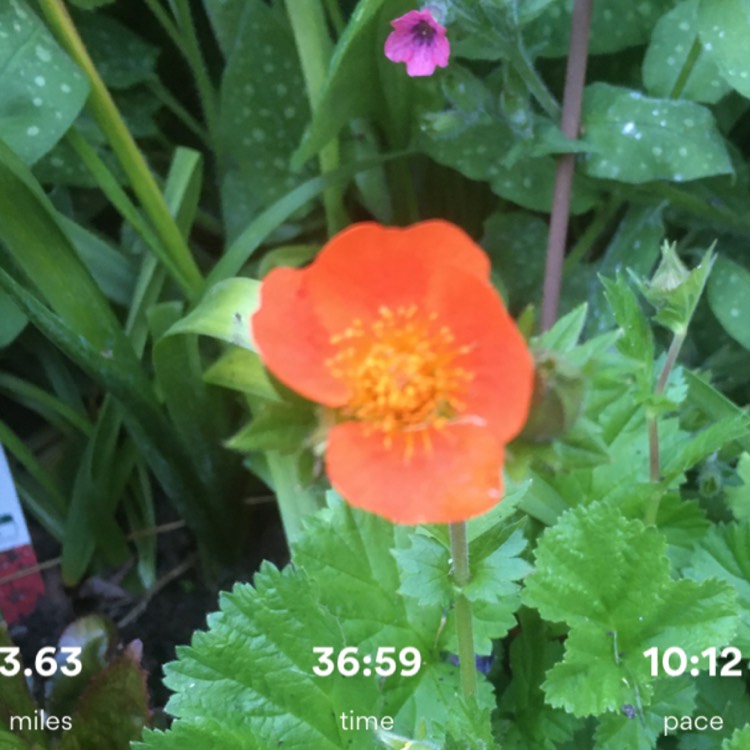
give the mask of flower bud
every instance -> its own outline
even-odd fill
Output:
[[[676,250],[676,243],[670,243],[665,240],[661,247],[662,259],[651,281],[650,288],[654,294],[662,293],[666,295],[680,286],[690,278],[690,272],[682,262]]]
[[[530,414],[520,438],[524,440],[535,442],[549,442],[567,433],[572,427],[580,415],[582,409],[584,390],[584,382],[580,371],[552,352],[544,351],[535,353],[535,379]]]
[[[654,320],[670,330],[676,335],[684,335],[700,298],[716,256],[711,247],[705,254],[700,264],[692,270],[688,270],[677,254],[676,244],[665,241],[661,247],[662,259],[652,279],[648,282],[636,278],[641,291],[646,298],[656,309]]]

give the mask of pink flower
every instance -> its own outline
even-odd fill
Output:
[[[436,67],[447,67],[450,51],[450,45],[446,35],[446,29],[437,22],[429,10],[414,10],[390,22],[394,30],[387,38],[384,51],[387,58],[393,62],[405,62],[408,75],[412,77],[433,75]]]

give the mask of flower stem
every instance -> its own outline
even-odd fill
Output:
[[[40,0],[40,6],[51,28],[64,48],[85,73],[91,88],[88,105],[97,123],[106,136],[143,208],[154,227],[163,247],[159,252],[159,259],[188,298],[196,297],[203,283],[201,274],[179,229],[172,216],[156,181],[104,83],[98,73],[84,45],[62,0]]]
[[[471,577],[470,573],[469,552],[466,522],[459,522],[450,525],[451,554],[453,563],[453,579],[458,592],[455,603],[455,616],[457,632],[459,664],[461,685],[464,698],[468,699],[474,696],[477,690],[476,666],[474,648],[472,615],[470,602],[462,590],[469,582]]]
[[[557,316],[567,235],[575,160],[575,153],[559,156],[550,221],[541,317],[541,328],[546,331],[553,325]],[[571,140],[577,139],[579,134],[582,101],[588,54],[588,42],[593,0],[575,0],[573,12],[571,38],[563,100],[561,127],[563,134]]]
[[[328,32],[325,14],[319,0],[286,0],[287,13],[291,23],[306,85],[311,110],[314,118],[320,100],[332,52],[332,45]],[[349,223],[343,204],[341,186],[330,186],[325,190],[323,198],[329,236],[333,235]],[[322,175],[334,170],[339,166],[339,140],[335,138],[319,151],[319,162]]]
[[[303,527],[303,519],[317,512],[320,507],[313,493],[302,485],[299,479],[294,457],[285,456],[277,451],[267,451],[266,458],[273,483],[279,511],[287,543],[290,547],[300,537]]]
[[[674,336],[666,356],[664,364],[654,389],[654,393],[657,397],[664,392],[669,376],[675,365],[686,336],[686,332],[677,332]],[[649,414],[648,419],[649,453],[649,477],[651,482],[655,484],[660,482],[661,478],[658,427],[657,417]],[[656,523],[661,498],[661,494],[657,493],[647,507],[645,518],[647,524],[652,525]]]
[[[554,96],[550,92],[534,67],[525,49],[519,39],[519,46],[511,52],[510,60],[514,70],[526,85],[531,94],[547,115],[555,121],[560,115],[560,107]]]

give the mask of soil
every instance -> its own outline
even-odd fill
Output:
[[[274,505],[270,503],[254,512],[250,535],[241,560],[230,569],[223,570],[214,582],[206,582],[197,563],[185,569],[152,597],[142,611],[143,597],[129,595],[118,583],[123,571],[109,571],[86,581],[74,589],[64,588],[58,566],[43,572],[46,590],[33,612],[11,628],[10,635],[21,650],[25,663],[32,663],[39,648],[55,645],[64,629],[77,617],[93,613],[104,615],[116,622],[128,616],[134,619],[117,631],[122,645],[138,638],[143,644],[142,663],[147,672],[152,707],[156,712],[165,707],[170,692],[163,683],[162,665],[174,660],[176,646],[190,643],[193,631],[206,628],[206,615],[217,609],[220,592],[229,589],[237,582],[250,581],[263,560],[269,560],[281,568],[289,559],[280,519]],[[165,576],[176,569],[185,568],[184,561],[197,558],[194,540],[185,528],[160,535],[158,546],[158,576]],[[59,545],[40,527],[30,520],[33,544],[39,561],[50,560],[60,555]],[[43,685],[36,685],[38,698]]]

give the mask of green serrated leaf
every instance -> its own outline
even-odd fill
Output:
[[[624,748],[631,750],[653,750],[660,736],[664,735],[664,716],[690,716],[694,712],[696,689],[693,679],[689,677],[676,678],[671,677],[656,681],[651,705],[644,710],[637,705],[629,705],[618,712],[609,713],[601,717],[595,735],[595,750],[620,750]]]
[[[735,597],[728,584],[717,581],[696,582],[671,578],[665,537],[654,528],[626,519],[617,508],[598,502],[566,512],[556,525],[543,534],[536,551],[536,572],[527,578],[523,599],[526,605],[536,607],[547,621],[568,623],[570,630],[565,646],[565,659],[550,670],[543,686],[549,703],[581,717],[619,711],[623,705],[652,705],[654,680],[642,651],[655,645],[664,647],[678,643],[689,653],[699,653],[713,644],[730,642],[737,626]]]
[[[724,741],[722,744],[721,750],[746,750],[750,741],[750,725],[746,725],[745,727],[736,730],[730,739]]]
[[[690,405],[695,407],[710,420],[718,420],[730,416],[744,413],[742,409],[699,376],[689,371],[683,371],[688,385],[688,401]],[[738,443],[742,446],[744,450],[750,452],[750,434],[738,439]]]
[[[408,597],[398,597],[399,571],[390,549],[406,547],[409,531],[372,515],[354,510],[334,498],[331,507],[314,517],[294,548],[294,565],[281,572],[266,562],[255,577],[254,586],[239,585],[221,598],[221,611],[209,617],[209,631],[195,634],[192,646],[178,650],[179,661],[166,667],[168,685],[176,691],[167,708],[177,719],[168,733],[147,732],[139,748],[211,750],[217,746],[233,748],[272,748],[282,737],[287,747],[335,750],[346,747],[369,750],[380,746],[371,730],[344,731],[339,715],[394,716],[396,736],[415,737],[419,722],[425,717],[443,718],[445,704],[455,706],[459,683],[457,668],[442,661],[434,643],[443,618],[440,606],[423,606]],[[318,661],[313,647],[330,646],[337,655],[344,646],[357,646],[360,654],[374,655],[380,646],[418,648],[423,661],[418,678],[332,675],[320,678],[311,671]],[[488,726],[492,701],[490,687],[482,681],[476,712]],[[440,745],[445,737],[428,735],[422,739]]]
[[[421,604],[447,607],[452,601],[454,594],[451,584],[450,556],[446,547],[432,538],[416,533],[411,540],[411,547],[393,550],[401,572],[402,582],[399,591],[401,595],[414,598]]]
[[[559,465],[569,470],[584,468],[589,468],[611,463],[611,457],[607,445],[602,437],[600,428],[594,423],[584,417],[579,417],[573,427],[563,434],[553,446]]]
[[[88,85],[84,76],[60,48],[46,27],[23,0],[12,0],[0,5],[0,137],[26,164],[32,164],[48,152],[62,136],[81,111],[88,93]]]
[[[734,171],[723,139],[716,126],[711,111],[696,103],[682,100],[661,99],[643,96],[640,92],[598,82],[588,86],[585,91],[583,114],[584,140],[590,148],[589,158],[583,162],[586,173],[595,177],[637,184],[662,179],[680,182],[720,174],[730,174]]]
[[[697,502],[683,499],[678,492],[668,492],[661,498],[656,522],[659,529],[666,537],[668,545],[667,553],[675,569],[682,570],[690,561],[696,545],[704,536],[711,525],[705,512]]]
[[[680,447],[679,451],[671,451],[667,462],[663,469],[663,475],[668,480],[676,478],[689,469],[693,468],[703,459],[736,439],[746,436],[750,428],[750,418],[742,414],[727,417],[707,427],[692,437],[690,441]]]
[[[588,310],[587,303],[582,303],[557,321],[551,328],[539,337],[538,342],[542,347],[558,352],[565,353],[570,352],[577,344],[584,327]]]
[[[219,282],[212,286],[202,299],[196,308],[174,324],[165,335],[171,335],[181,333],[192,333],[210,336],[256,352],[250,325],[251,318],[260,306],[260,281],[238,277]]]
[[[522,530],[516,530],[502,545],[487,554],[483,547],[481,537],[472,547],[472,552],[480,552],[473,563],[471,581],[463,590],[471,602],[485,601],[496,604],[501,598],[510,597],[519,591],[519,581],[531,572],[532,568],[520,555],[528,545]]]
[[[724,491],[727,503],[736,519],[742,521],[750,518],[750,454],[745,451],[741,455],[738,461],[736,472],[741,484],[737,486],[725,487]]]
[[[491,728],[487,708],[479,703],[476,698],[472,698],[468,701],[461,698],[455,702],[457,710],[452,710],[446,713],[444,717],[434,719],[433,724],[441,727],[446,733],[443,750],[494,750],[497,746]],[[454,705],[454,701],[450,701],[450,705]]]
[[[644,392],[650,392],[653,373],[654,345],[652,331],[647,319],[635,295],[622,277],[618,276],[616,282],[602,277],[606,296],[617,323],[623,331],[623,335],[618,339],[617,346],[620,351],[627,356],[639,362],[641,366],[638,372],[639,383]]]
[[[748,60],[746,31],[750,20],[750,2],[746,0],[722,0],[718,2],[711,0],[701,0],[697,16],[698,28],[705,55],[715,62],[727,83],[745,97],[750,97],[750,64]]]
[[[489,544],[486,536],[481,537],[473,544],[471,565],[472,577],[464,592],[472,604],[473,628],[475,652],[479,654],[490,654],[492,650],[492,641],[504,637],[515,624],[514,614],[520,605],[520,581],[531,569],[528,563],[519,556],[525,548],[527,543],[521,530],[517,529],[495,549]],[[459,651],[455,631],[454,611],[448,617],[445,632],[447,636],[446,647],[453,652]]]
[[[685,573],[697,581],[704,581],[712,578],[727,582],[735,589],[739,606],[740,628],[736,639],[732,644],[746,651],[750,649],[750,521],[713,527],[699,544]]]
[[[729,91],[730,87],[722,77],[710,51],[704,50],[698,35],[698,8],[701,0],[684,0],[659,19],[652,31],[651,38],[643,64],[643,77],[645,85],[651,95],[673,99],[676,85],[681,77],[690,56],[697,55],[695,62],[686,79],[681,81],[682,91],[676,92],[679,97],[700,102],[715,103]],[[692,45],[699,45],[696,50]]]
[[[719,731],[684,733],[680,740],[680,750],[714,750],[719,739],[728,739],[736,728],[744,725],[750,715],[750,699],[741,680],[729,679],[718,679],[703,673],[694,679],[698,690],[695,710],[691,714],[711,717],[720,715],[723,720],[723,728]]]
[[[616,232],[609,244],[599,265],[599,273],[604,276],[615,276],[619,268],[626,267],[643,278],[649,275],[658,256],[659,248],[664,235],[663,206],[659,205],[630,206],[620,222]],[[604,332],[611,328],[613,321],[612,313],[601,288],[599,286],[594,293],[587,328],[588,332]]]
[[[390,750],[443,750],[440,746],[434,743],[417,739],[412,739],[398,735],[394,733],[382,730],[377,733],[378,738],[384,747]]]
[[[514,638],[510,647],[510,663],[513,679],[499,701],[500,725],[500,738],[504,750],[557,750],[559,744],[570,739],[581,722],[559,709],[553,708],[546,704],[541,686],[546,672],[562,655],[562,645],[535,611],[522,609],[519,614],[520,634]]]

